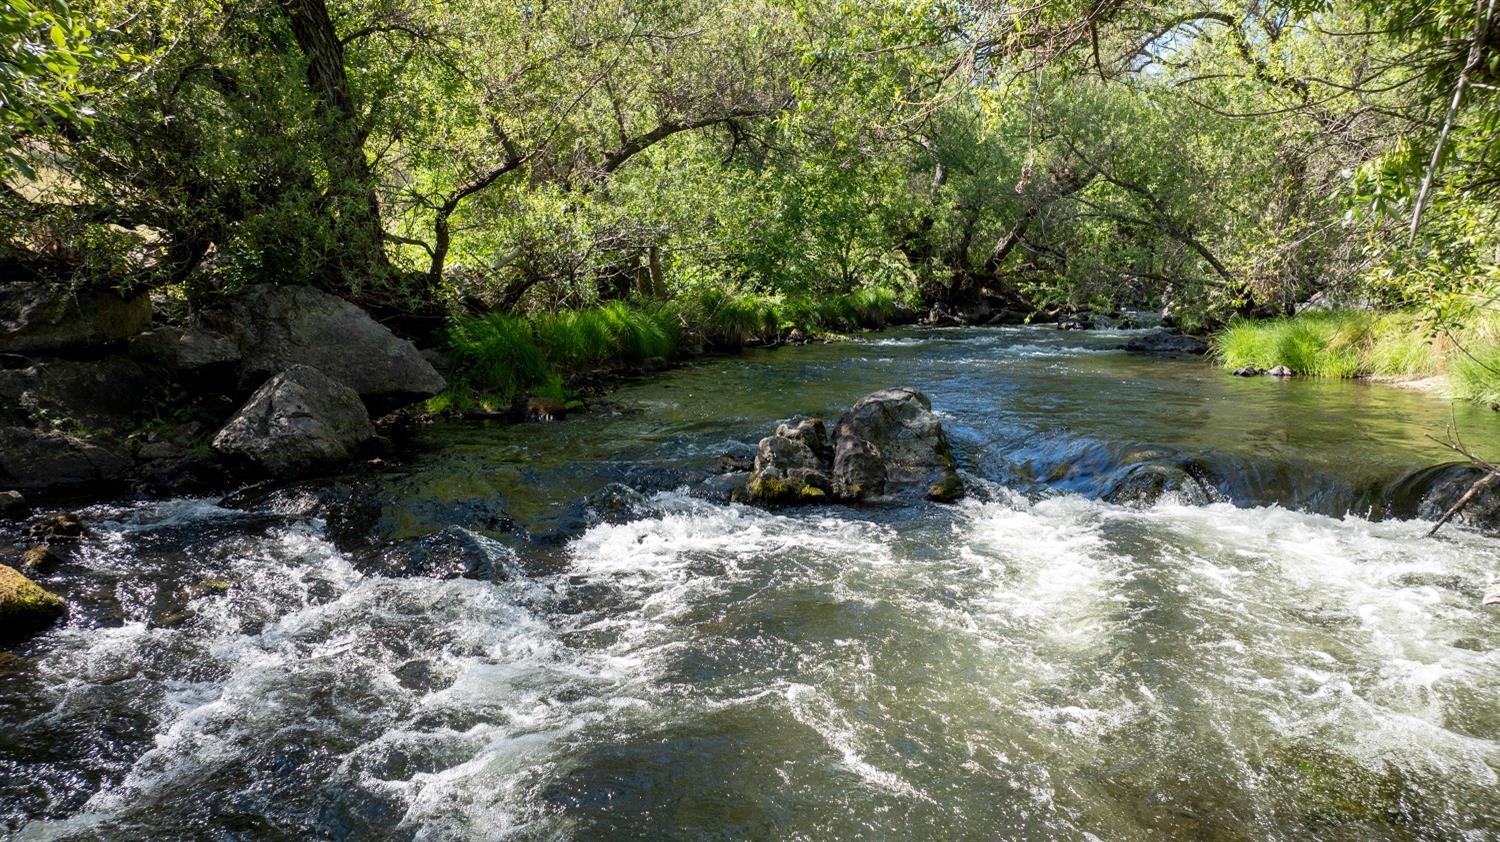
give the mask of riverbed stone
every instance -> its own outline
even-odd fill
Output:
[[[62,599],[41,587],[14,568],[0,564],[0,639],[15,640],[45,629],[52,625],[66,613],[66,605]]]
[[[1159,330],[1131,339],[1124,348],[1132,353],[1159,355],[1203,355],[1210,349],[1207,342],[1199,338],[1163,330]]]
[[[1284,365],[1277,365],[1265,372],[1266,376],[1285,378],[1294,376],[1294,372]]]
[[[13,490],[0,491],[0,518],[11,519],[23,517],[28,510],[28,505],[25,497],[21,492]]]
[[[292,476],[312,468],[346,461],[377,435],[358,393],[310,366],[296,365],[268,379],[216,435],[211,446],[222,454],[246,459],[274,476]]]
[[[2,283],[0,287],[0,353],[28,354],[83,349],[125,339],[144,330],[150,324],[152,312],[149,295],[122,295],[112,290],[88,288],[75,289],[64,285],[37,283]]]
[[[18,568],[24,573],[28,575],[47,572],[61,562],[61,558],[47,544],[39,544],[28,549],[20,554]]]
[[[881,494],[917,493],[934,501],[949,502],[964,496],[965,489],[945,434],[925,395],[912,388],[891,388],[862,397],[835,426],[833,476],[836,494],[845,499],[858,500]]]
[[[1242,366],[1231,370],[1232,376],[1241,377],[1255,377],[1264,374],[1264,371],[1254,366]]]
[[[823,501],[830,497],[833,487],[818,456],[804,441],[777,434],[763,438],[759,443],[748,489],[752,499],[772,503]]]
[[[116,482],[126,477],[132,466],[130,459],[120,453],[109,439],[85,439],[60,431],[44,431],[21,427],[0,427],[0,481],[21,490],[33,490],[70,488]]]

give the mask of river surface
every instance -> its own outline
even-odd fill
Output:
[[[24,839],[1008,839],[1500,839],[1500,614],[1479,609],[1482,587],[1500,571],[1500,540],[1458,527],[1427,540],[1402,479],[1449,457],[1427,437],[1456,422],[1471,446],[1500,453],[1495,414],[1380,385],[1231,378],[1203,362],[1136,357],[1117,350],[1128,333],[999,328],[884,332],[853,341],[708,359],[621,385],[587,414],[554,424],[449,423],[424,429],[410,458],[331,479],[213,499],[119,502],[82,510],[91,532],[43,582],[74,605],[67,625],[0,654],[0,835]],[[924,389],[943,419],[971,492],[959,505],[879,503],[770,511],[729,502],[720,454],[746,455],[776,422],[801,414],[832,418],[863,394],[894,384]],[[1151,504],[1109,502],[1143,464],[1174,466],[1193,482]]]

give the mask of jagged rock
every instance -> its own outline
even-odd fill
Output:
[[[151,319],[151,302],[146,293],[126,298],[113,291],[97,289],[73,289],[63,286],[35,283],[0,284],[0,353],[33,353],[80,349],[125,339],[147,328]]]
[[[1232,376],[1241,377],[1253,377],[1260,376],[1266,372],[1254,366],[1241,366],[1231,371]]]
[[[808,418],[793,424],[780,424],[774,435],[803,443],[808,447],[820,463],[831,463],[833,455],[825,424],[819,418]]]
[[[946,502],[963,497],[965,490],[944,432],[925,395],[908,387],[880,391],[862,398],[839,421],[835,428],[833,477],[836,494],[845,499],[857,500],[883,493],[892,494],[915,490],[930,500]]]
[[[780,429],[777,434],[762,439],[759,444],[748,488],[751,498],[758,501],[776,503],[819,501],[828,499],[833,489],[822,462],[805,441],[780,435]]]
[[[68,513],[61,513],[41,520],[31,525],[29,532],[35,538],[50,542],[76,540],[82,537],[85,531],[83,522],[76,514]]]
[[[28,549],[19,556],[19,569],[27,575],[46,572],[61,562],[60,558],[47,544],[41,544]]]
[[[212,447],[222,454],[246,458],[274,476],[295,475],[314,467],[346,461],[377,435],[358,393],[314,368],[298,364],[268,379],[214,437]]]
[[[66,604],[60,598],[44,589],[13,568],[0,564],[0,639],[14,640],[45,629],[53,624],[66,613]]]
[[[1072,330],[1088,330],[1093,329],[1095,325],[1093,317],[1086,313],[1063,316],[1059,319],[1056,325],[1056,329],[1065,331]]]
[[[833,474],[835,488],[842,499],[858,500],[881,495],[885,492],[886,472],[879,455],[866,440],[852,436],[837,438]]]
[[[411,343],[398,337],[360,308],[333,295],[309,287],[257,285],[244,290],[222,305],[199,314],[192,328],[232,339],[241,356],[235,363],[239,386],[245,390],[292,366],[308,366],[353,389],[376,414],[437,394],[446,386],[443,378]]]
[[[568,412],[567,406],[562,400],[546,397],[530,397],[526,402],[525,410],[527,418],[534,420],[549,421],[558,420],[566,416]]]
[[[932,306],[923,323],[934,326],[964,326],[988,323],[994,315],[994,309],[987,303],[981,302],[967,306],[961,307],[942,302],[938,302]]]
[[[1278,365],[1265,372],[1266,376],[1279,377],[1290,377],[1294,376],[1294,372],[1284,365]]]
[[[1167,355],[1172,354],[1187,354],[1200,355],[1206,353],[1210,347],[1206,342],[1198,338],[1163,330],[1147,334],[1131,339],[1125,346],[1127,351],[1134,353]]]
[[[19,491],[9,490],[0,492],[0,517],[11,519],[16,519],[24,516],[28,510],[28,506],[25,496]]]
[[[131,470],[131,461],[101,440],[85,440],[62,432],[37,430],[21,427],[2,427],[0,431],[0,481],[23,490],[54,489],[113,482],[123,479]]]

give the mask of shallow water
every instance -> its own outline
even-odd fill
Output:
[[[792,839],[1500,839],[1500,618],[1477,607],[1480,591],[1500,568],[1500,541],[1460,528],[1425,540],[1426,522],[1400,519],[1388,495],[1404,475],[1447,458],[1426,436],[1456,420],[1471,445],[1500,450],[1494,414],[1381,386],[1230,378],[1200,362],[1136,358],[1116,351],[1123,333],[1014,329],[886,332],[861,341],[713,359],[621,386],[597,412],[554,425],[432,427],[409,462],[223,507],[208,499],[100,506],[84,512],[95,531],[46,582],[76,604],[68,625],[0,658],[0,828],[20,838],[437,839],[787,838]],[[774,422],[800,413],[832,416],[864,393],[895,383],[924,388],[944,420],[973,493],[961,504],[766,511],[725,502],[711,470],[721,452],[746,453]],[[1142,460],[1192,465],[1214,502],[1119,506],[1102,499]],[[357,489],[360,506],[327,506],[328,488]],[[433,546],[416,576],[398,562]]]

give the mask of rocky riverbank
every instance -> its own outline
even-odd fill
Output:
[[[148,296],[122,297],[109,292],[14,284],[0,290],[0,488],[43,497],[76,494],[96,496],[130,486],[157,493],[184,492],[267,475],[288,476],[336,463],[380,444],[374,421],[444,389],[444,379],[415,347],[348,302],[311,288],[256,286],[179,318],[159,318]]]

